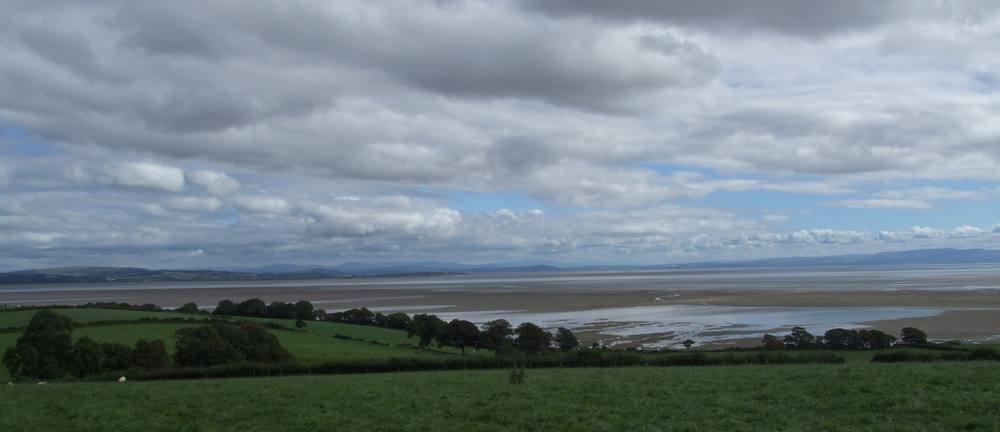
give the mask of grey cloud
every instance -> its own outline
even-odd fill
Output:
[[[966,19],[978,17],[978,12],[994,7],[987,2],[971,2],[966,5],[955,5],[951,2],[890,0],[882,1],[848,0],[829,2],[816,2],[792,0],[761,0],[757,1],[723,0],[686,1],[682,0],[630,0],[611,2],[595,0],[518,0],[520,4],[529,9],[560,17],[587,17],[606,20],[625,21],[658,22],[691,27],[706,26],[712,29],[737,33],[748,30],[770,31],[805,36],[818,36],[866,29],[893,22],[930,16],[953,14]]]
[[[240,183],[236,180],[223,173],[209,170],[199,170],[190,173],[188,177],[191,182],[205,188],[211,193],[215,195],[227,195],[237,191],[240,187]]]
[[[175,167],[163,165],[152,162],[126,162],[109,167],[106,171],[106,179],[112,183],[123,186],[159,189],[172,192],[182,191],[185,185],[185,179],[183,170]]]

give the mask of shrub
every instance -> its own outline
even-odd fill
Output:
[[[149,341],[140,339],[131,353],[131,362],[132,366],[148,370],[161,369],[165,368],[169,366],[169,360],[165,344],[162,340],[155,340]]]
[[[175,361],[178,366],[188,366],[201,367],[244,362],[257,363],[279,363],[293,360],[292,355],[281,346],[277,338],[260,325],[245,322],[233,323],[216,322],[209,325],[178,330]]]
[[[79,339],[73,346],[71,370],[78,378],[103,372],[104,360],[104,354],[101,345],[87,337]]]
[[[113,343],[101,343],[102,359],[102,370],[107,371],[123,371],[129,368],[131,365],[132,350],[125,345]]]

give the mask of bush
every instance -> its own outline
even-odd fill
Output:
[[[165,344],[162,340],[155,340],[149,341],[140,339],[131,353],[131,366],[149,370],[162,369],[169,366],[169,360]]]
[[[273,363],[293,361],[292,355],[281,346],[277,338],[260,325],[245,322],[235,323],[215,322],[209,325],[178,330],[175,361],[178,366],[186,366],[201,367],[244,362],[255,363]]]
[[[78,340],[73,346],[71,371],[78,377],[82,377],[103,372],[104,358],[104,354],[101,345],[89,338],[84,337]]]
[[[101,343],[102,357],[102,370],[107,371],[123,371],[129,368],[131,365],[132,350],[125,345],[113,343]]]

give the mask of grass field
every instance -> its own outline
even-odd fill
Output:
[[[56,313],[67,317],[76,322],[111,321],[122,321],[135,320],[143,318],[210,318],[210,315],[190,314],[184,314],[173,312],[153,312],[106,309],[88,309],[66,308],[64,309],[51,309]],[[24,310],[26,311],[0,312],[0,328],[19,327],[26,327],[31,318],[39,310]]]
[[[457,355],[458,350],[450,349],[416,350],[412,348],[395,346],[399,344],[416,344],[416,339],[407,337],[405,331],[325,322],[309,322],[304,332],[271,330],[288,350],[300,361],[307,363],[317,363],[344,360],[363,360],[367,359],[436,357]],[[162,339],[172,356],[175,346],[175,331],[193,324],[155,323],[136,323],[136,324],[81,327],[73,330],[74,340],[85,336],[100,342],[120,343],[132,347],[138,339]],[[141,318],[208,318],[212,316],[182,314],[171,312],[144,312],[117,310],[79,309],[60,309],[54,311],[78,322],[117,320],[133,320]],[[25,326],[36,311],[0,312],[0,328]],[[0,334],[0,355],[13,345],[20,334],[16,333]],[[291,327],[295,324],[293,320],[233,317],[242,320],[261,322],[274,322]],[[348,340],[332,337],[336,334],[385,343],[390,345],[379,345],[357,340]],[[7,369],[0,366],[0,383],[10,379]],[[477,355],[470,350],[468,355]]]
[[[528,370],[523,385],[509,385],[505,371],[438,372],[125,383],[77,383],[42,386],[27,384],[0,388],[0,430],[140,430],[231,431],[278,430],[457,430],[466,431],[545,430],[810,431],[939,431],[1000,429],[1000,412],[995,408],[1000,394],[1000,368],[996,363],[971,363],[772,366]]]

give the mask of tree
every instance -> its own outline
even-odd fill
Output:
[[[178,312],[183,313],[196,314],[200,312],[200,310],[196,304],[190,302],[183,305],[176,310]]]
[[[307,325],[305,321],[301,319],[297,319],[294,324],[296,328],[303,328]]]
[[[5,351],[3,361],[12,376],[24,375],[40,379],[50,379],[57,378],[65,374],[71,365],[72,357],[72,344],[71,333],[73,324],[70,319],[47,310],[43,310],[34,314],[23,334],[19,337],[14,346]]]
[[[240,316],[259,317],[265,316],[267,311],[267,306],[265,302],[258,298],[253,298],[244,301],[236,305],[236,315]]]
[[[387,315],[387,327],[395,329],[405,330],[409,325],[412,319],[405,313],[398,312]]]
[[[176,336],[175,360],[176,366],[199,367],[235,363],[245,360],[245,356],[241,351],[231,344],[220,334],[216,325],[201,326],[177,329]]]
[[[412,319],[410,325],[407,329],[408,337],[417,336],[419,339],[419,345],[422,349],[426,347],[435,339],[441,340],[444,336],[444,329],[446,325],[444,321],[434,315],[422,314],[415,314]]]
[[[169,359],[164,341],[158,339],[149,341],[143,339],[139,339],[131,353],[131,360],[132,366],[148,370],[162,369],[169,366]]]
[[[519,348],[527,353],[539,353],[549,347],[553,336],[533,323],[527,322],[519,325],[515,331],[517,337],[515,343]]]
[[[784,341],[785,348],[799,349],[812,348],[815,344],[815,336],[809,333],[805,328],[796,326],[791,329],[791,334],[785,336]]]
[[[893,336],[885,333],[879,330],[871,329],[861,329],[858,333],[862,342],[867,349],[881,349],[890,347],[897,339]]]
[[[101,345],[89,338],[85,337],[80,339],[73,345],[71,371],[78,377],[83,377],[96,374],[103,372],[103,351]]]
[[[226,299],[219,302],[216,307],[212,312],[213,315],[228,315],[226,316],[236,315],[237,311],[236,304],[230,300]]]
[[[374,325],[374,316],[376,315],[366,308],[355,308],[343,312],[342,322],[359,325]]]
[[[289,319],[293,317],[294,313],[294,305],[288,303],[277,301],[275,301],[266,306],[264,316],[271,318],[282,319]]]
[[[388,327],[388,316],[380,312],[376,312],[373,318],[373,325],[379,327]]]
[[[445,326],[445,335],[446,345],[458,347],[464,356],[466,346],[470,346],[477,350],[481,343],[481,339],[479,329],[470,321],[454,319]]]
[[[824,340],[827,346],[834,349],[861,349],[865,348],[865,344],[861,339],[857,331],[853,330],[849,330],[838,328],[827,330],[824,335]]]
[[[488,349],[496,350],[505,345],[509,345],[512,341],[513,333],[513,329],[511,325],[507,320],[499,319],[487,323],[482,326],[481,339],[482,337],[482,345]]]
[[[912,327],[906,327],[901,330],[901,339],[905,342],[911,344],[927,344],[927,334],[919,329]]]
[[[124,345],[115,343],[100,343],[102,354],[102,371],[123,371],[131,367],[132,350],[128,347]]]
[[[293,307],[293,318],[300,320],[312,320],[314,317],[314,307],[312,303],[306,300],[302,300],[295,303]]]
[[[580,344],[573,332],[567,328],[563,327],[559,327],[554,339],[562,352],[567,352],[577,348]]]
[[[696,342],[691,339],[686,339],[686,340],[682,342],[682,344],[686,349],[690,349],[695,343]]]
[[[784,348],[784,342],[776,336],[770,334],[766,334],[763,336],[762,343],[764,349],[769,350],[779,350]]]
[[[260,325],[246,322],[235,324],[223,322],[216,322],[205,326],[182,328],[176,332],[177,339],[175,361],[178,366],[186,366],[199,367],[241,362],[260,363],[274,363],[294,360],[291,354],[281,346],[277,338]]]

